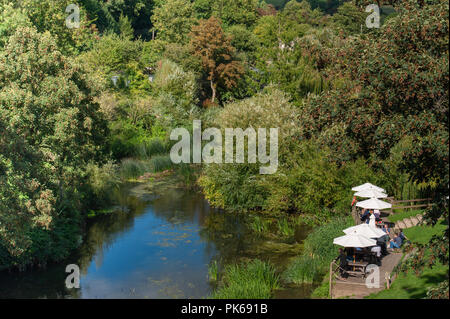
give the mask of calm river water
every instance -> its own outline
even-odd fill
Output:
[[[282,266],[288,263],[289,259],[298,254],[300,243],[278,243],[263,240],[250,231],[244,214],[228,214],[210,207],[201,194],[180,189],[172,188],[157,196],[143,193],[141,186],[125,188],[119,192],[120,209],[114,213],[93,218],[88,225],[87,235],[82,246],[68,261],[39,270],[28,271],[21,273],[0,272],[0,298],[203,298],[208,296],[213,288],[208,279],[208,266],[214,259],[221,265],[251,258],[261,258]],[[66,289],[65,284],[66,273],[65,268],[67,264],[77,264],[81,269],[80,289]],[[307,298],[312,287],[302,286],[278,291],[275,297],[282,298]],[[296,232],[296,241],[301,242],[306,235],[308,229],[301,229]]]

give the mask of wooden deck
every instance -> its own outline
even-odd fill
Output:
[[[395,266],[398,264],[402,257],[402,253],[391,253],[383,258],[382,259],[380,269],[380,288],[368,288],[365,283],[365,279],[360,277],[349,276],[346,281],[344,281],[337,279],[334,280],[332,288],[332,298],[344,298],[346,297],[356,299],[360,299],[371,294],[385,289],[386,285],[386,281],[385,276],[386,273],[391,274]]]

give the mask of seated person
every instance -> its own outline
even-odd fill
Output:
[[[396,235],[393,239],[390,240],[390,248],[392,249],[397,248],[397,249],[401,247],[403,242],[402,238],[397,234]]]
[[[375,253],[376,259],[376,264],[379,265],[380,265],[381,252],[382,248],[379,246],[374,246],[371,248],[371,252],[374,253]]]
[[[369,224],[370,222],[370,218],[374,213],[373,209],[372,211],[371,209],[369,214],[367,218],[366,216],[366,224]]]
[[[380,211],[378,210],[374,210],[374,215],[377,221],[380,220]]]
[[[377,247],[378,245],[381,249],[381,253],[382,255],[386,255],[388,254],[387,249],[387,242],[389,241],[389,237],[386,235],[382,237],[377,239]]]
[[[348,263],[346,254],[345,254],[344,250],[340,248],[339,250],[339,254],[338,258],[339,262],[339,268],[342,281],[343,280],[347,280],[345,279],[347,275],[346,270],[345,272]]]
[[[368,218],[370,213],[369,210],[365,209],[364,209],[361,215],[361,221],[363,222]]]
[[[385,233],[389,235],[390,233],[390,229],[388,225],[389,224],[384,224],[383,228],[382,229]]]

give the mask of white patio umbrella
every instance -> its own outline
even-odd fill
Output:
[[[378,191],[379,190],[373,189],[364,189],[366,190],[359,191],[354,194],[354,196],[365,198],[385,198],[389,196],[386,193]]]
[[[377,186],[370,183],[366,183],[352,188],[352,191],[356,191],[357,192],[369,189],[373,189],[378,191],[381,192],[385,193],[385,190],[382,188]]]
[[[380,210],[387,209],[391,208],[393,206],[391,204],[380,200],[376,198],[370,198],[370,199],[362,201],[357,203],[356,206],[359,207],[367,209],[376,209]]]
[[[357,235],[353,233],[354,234],[350,234],[335,238],[333,241],[334,244],[339,245],[345,247],[362,248],[366,247],[375,246],[376,244],[376,240],[368,238],[365,236],[361,235]]]
[[[350,227],[344,230],[343,232],[348,235],[354,234],[356,235],[360,235],[364,236],[368,238],[378,238],[382,237],[386,235],[386,233],[377,227],[371,226],[368,224],[361,224],[359,225]]]

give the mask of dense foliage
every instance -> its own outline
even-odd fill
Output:
[[[371,1],[279,0],[193,0],[80,1],[80,28],[66,28],[68,0],[0,1],[0,268],[38,264],[66,257],[81,241],[84,218],[88,211],[108,204],[107,195],[122,179],[137,178],[145,172],[162,170],[173,167],[167,154],[172,144],[168,137],[172,128],[183,126],[191,130],[192,120],[201,119],[205,127],[230,128],[279,128],[279,157],[277,173],[270,175],[259,175],[260,164],[203,164],[197,182],[212,205],[240,212],[260,211],[281,214],[294,214],[322,224],[335,217],[348,215],[351,186],[369,181],[383,187],[396,198],[406,197],[405,189],[412,189],[415,196],[432,196],[434,202],[427,215],[432,224],[448,219],[449,151],[448,133],[449,37],[448,2],[443,0],[377,1],[382,7],[382,26],[378,29],[367,29],[365,6]],[[434,256],[442,264],[448,263],[448,228],[420,249],[422,256]],[[181,170],[194,182],[188,165]],[[305,268],[306,259],[297,263],[299,270]],[[423,266],[423,257],[416,262]]]

